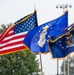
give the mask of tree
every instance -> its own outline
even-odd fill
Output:
[[[37,59],[36,61],[36,55],[32,54],[29,50],[24,51],[26,50],[22,51],[21,51],[14,53],[13,53],[6,55],[0,56],[0,75],[34,75],[32,74],[37,75],[39,75],[40,70],[39,69],[39,64]],[[3,24],[1,26],[0,33],[4,31],[5,29],[11,25],[12,24],[8,24],[7,27]]]
[[[0,29],[0,33],[1,33],[7,28],[13,24],[11,23],[10,23],[6,25],[2,24]]]
[[[71,56],[73,57],[69,57],[66,61],[65,59],[65,69],[66,75],[68,75],[68,68],[69,70],[70,75],[74,75],[74,56]],[[62,75],[64,75],[64,68],[63,70],[64,65],[63,67],[64,62],[62,62],[61,69],[61,71]],[[69,68],[67,67],[69,66]],[[69,65],[68,64],[69,62]]]

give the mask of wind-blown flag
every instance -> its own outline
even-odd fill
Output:
[[[14,52],[21,50],[25,50],[28,48],[23,44],[24,38],[26,35],[28,31],[37,26],[38,26],[37,23],[37,18],[36,11],[34,11],[34,12],[21,19],[16,22],[11,26],[8,28],[1,34],[0,39],[0,56],[2,54],[6,54]]]
[[[52,36],[56,36],[56,37],[66,32],[67,31],[63,31],[64,28],[67,27],[68,23],[68,19],[67,15],[68,17],[68,12],[65,12],[63,15],[58,18],[51,21],[45,23],[35,28],[34,28],[28,32],[24,40],[25,45],[29,48],[30,48],[31,51],[37,54],[37,53],[41,52],[42,53],[48,53],[49,52],[48,48],[49,46],[48,45],[49,37]]]
[[[53,42],[49,41],[50,50],[51,50],[53,58],[62,58],[66,56],[72,52],[74,52],[74,24],[73,27],[72,27],[64,34],[55,39]],[[54,37],[51,37],[51,40],[53,38],[54,40]]]

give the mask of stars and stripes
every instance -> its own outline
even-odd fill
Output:
[[[14,52],[21,50],[27,50],[27,48],[23,43],[24,38],[26,35],[28,31],[37,26],[37,20],[36,11],[33,12],[35,13],[30,14],[27,16],[14,23],[14,25],[13,25],[8,28],[1,34],[0,39],[0,56],[2,54],[6,54]]]

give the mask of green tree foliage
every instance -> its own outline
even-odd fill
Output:
[[[65,75],[68,75],[68,69],[69,71],[70,75],[74,75],[74,56],[71,56],[73,57],[69,57],[66,61],[65,59],[65,72],[66,74]],[[62,75],[64,75],[63,72],[64,74],[64,62],[62,62],[61,69],[61,71]],[[69,67],[70,68],[68,68],[68,67]]]
[[[13,24],[11,23],[6,25],[2,24],[0,28],[0,33],[1,33],[7,28]]]
[[[40,70],[39,69],[39,63],[37,59],[36,61],[36,55],[32,54],[29,50],[24,51],[26,50],[22,51],[21,51],[13,53],[6,55],[4,55],[0,56],[0,75],[39,75]],[[12,24],[8,24],[7,27],[3,24],[1,26],[0,33],[5,30],[5,29],[11,25]]]

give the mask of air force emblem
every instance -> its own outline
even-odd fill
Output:
[[[48,30],[49,26],[45,26],[44,28],[43,26],[43,31],[41,32],[40,37],[38,41],[38,45],[41,47],[43,47],[44,46],[46,42],[46,38],[45,37],[47,33],[47,28]]]

